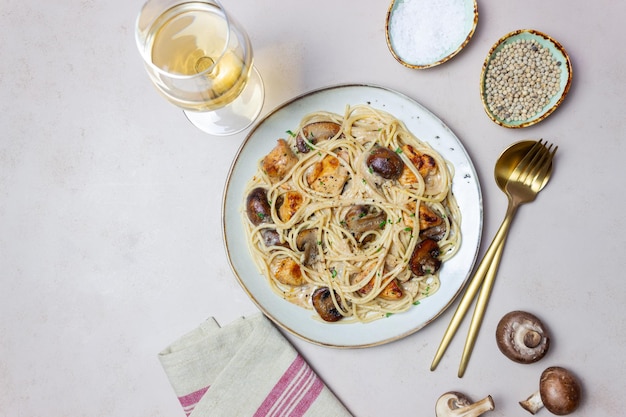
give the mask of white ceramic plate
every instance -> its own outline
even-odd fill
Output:
[[[397,92],[377,86],[361,85],[341,85],[314,91],[295,98],[274,110],[254,127],[240,148],[231,167],[224,191],[223,206],[223,231],[226,250],[230,264],[240,284],[256,305],[272,320],[287,331],[313,343],[334,347],[364,347],[378,345],[402,338],[424,327],[442,313],[458,295],[475,263],[482,232],[482,200],[479,182],[473,165],[460,141],[443,122],[415,101]],[[259,160],[274,147],[277,139],[286,137],[286,131],[296,129],[302,117],[311,112],[322,110],[343,114],[347,104],[369,104],[373,107],[386,111],[403,121],[418,138],[429,143],[455,166],[453,189],[462,214],[462,245],[458,253],[442,267],[440,274],[442,285],[436,293],[408,311],[369,323],[324,323],[313,318],[315,313],[292,304],[278,297],[271,289],[252,261],[247,245],[243,226],[244,194],[245,186],[255,173]]]

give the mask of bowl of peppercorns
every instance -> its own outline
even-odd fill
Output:
[[[572,75],[572,68],[570,59],[562,45],[547,35],[532,29],[522,29],[509,33],[498,40],[489,51],[482,68],[480,87],[481,100],[488,116],[497,124],[509,128],[521,128],[533,125],[543,120],[555,111],[565,98],[571,85]]]

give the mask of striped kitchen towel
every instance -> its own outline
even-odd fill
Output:
[[[259,313],[248,318],[240,318],[222,328],[212,317],[159,353],[158,357],[187,416],[192,417],[222,416],[227,417],[342,417],[351,415],[298,353],[266,317]]]

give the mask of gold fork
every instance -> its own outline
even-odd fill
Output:
[[[436,368],[468,309],[471,302],[482,284],[483,286],[480,292],[476,307],[469,330],[459,370],[458,377],[463,376],[477,336],[495,277],[505,241],[513,218],[519,206],[534,200],[539,192],[545,185],[551,173],[551,165],[553,157],[558,147],[552,148],[552,144],[546,147],[540,139],[531,148],[509,176],[504,188],[509,201],[505,218],[494,238],[469,285],[445,333],[431,366],[431,371]]]

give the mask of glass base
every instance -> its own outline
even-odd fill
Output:
[[[262,78],[254,66],[253,67],[248,82],[240,95],[235,100],[225,107],[215,110],[207,112],[202,112],[184,111],[184,113],[191,123],[204,132],[212,135],[221,136],[232,135],[241,132],[250,126],[256,119],[260,113],[264,100],[264,87]]]

